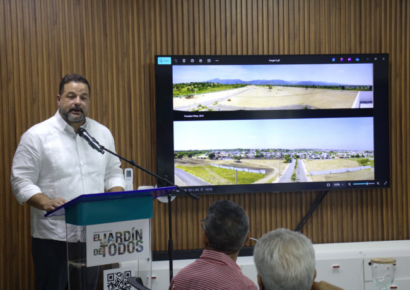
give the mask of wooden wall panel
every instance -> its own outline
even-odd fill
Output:
[[[307,54],[338,53],[390,53],[390,110],[392,187],[388,190],[331,191],[302,231],[316,243],[324,243],[410,239],[409,183],[410,171],[410,100],[410,1],[390,0],[160,0],[72,0],[52,1],[0,0],[0,137],[0,232],[0,289],[32,289],[34,278],[30,243],[29,208],[20,206],[12,195],[9,182],[12,159],[21,135],[33,125],[52,116],[57,110],[55,99],[60,78],[67,73],[77,72],[88,78],[91,84],[91,105],[90,116],[110,128],[115,138],[118,152],[150,170],[156,171],[154,58],[155,54]],[[251,235],[257,238],[266,232],[278,227],[294,228],[306,212],[318,192],[271,193],[233,195],[205,196],[198,202],[179,196],[173,203],[173,235],[176,250],[199,249],[202,245],[199,221],[204,218],[209,204],[218,199],[231,199],[243,206],[249,215],[251,223]],[[153,250],[166,251],[168,236],[168,206],[155,201],[154,209]],[[143,172],[135,171],[135,185],[153,184],[154,180]]]

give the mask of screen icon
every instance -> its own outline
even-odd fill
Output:
[[[340,61],[343,62],[345,60],[342,58],[340,58]]]
[[[348,62],[352,61],[351,60],[351,58],[348,58]]]
[[[207,59],[207,62],[210,63],[211,61],[211,59]]]
[[[170,65],[171,63],[171,57],[158,57],[158,65]]]
[[[194,59],[191,59],[191,63],[194,63]]]
[[[186,63],[186,59],[182,59],[182,62],[185,63]]]
[[[358,58],[356,58],[356,61],[360,61],[360,59]]]
[[[174,63],[178,63],[178,59],[174,59]]]
[[[336,58],[332,58],[332,62],[335,62],[336,60]]]
[[[202,59],[199,59],[199,63],[202,63]]]

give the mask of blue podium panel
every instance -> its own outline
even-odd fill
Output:
[[[131,220],[139,219],[152,218],[153,199],[154,199],[176,189],[175,185],[170,187],[157,188],[142,190],[93,194],[82,195],[72,200],[52,211],[47,213],[44,217],[51,217],[55,216],[66,215],[66,222],[75,225],[82,225],[80,226],[106,223]]]
[[[82,202],[67,208],[65,212],[66,219],[66,223],[81,226],[109,223],[141,219],[148,219],[153,217],[153,200],[151,196],[144,196],[146,197],[114,199],[109,201]]]

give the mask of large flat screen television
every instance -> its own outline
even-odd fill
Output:
[[[388,81],[389,61],[388,54],[348,54],[344,55],[267,55],[245,56],[189,55],[156,55],[155,64],[156,113],[157,129],[157,174],[196,194],[215,194],[369,188],[384,188],[390,186],[389,134],[389,108]]]

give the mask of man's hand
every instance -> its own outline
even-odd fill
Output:
[[[120,192],[124,191],[124,188],[117,186],[118,187],[114,187],[108,190],[108,192]]]
[[[68,202],[64,199],[60,197],[53,199],[51,199],[43,194],[42,193],[38,193],[31,197],[27,202],[29,205],[41,210],[44,210],[48,212],[54,210],[58,207]]]
[[[311,290],[343,290],[343,289],[334,285],[328,283],[324,281],[319,281],[321,282],[313,282]]]

